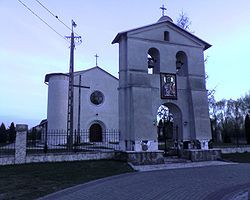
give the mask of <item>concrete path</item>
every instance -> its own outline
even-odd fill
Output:
[[[95,200],[174,200],[226,200],[248,200],[250,191],[250,164],[230,164],[222,165],[218,163],[211,162],[198,166],[193,166],[188,168],[168,169],[164,169],[152,171],[131,173],[107,178],[76,186],[47,196],[40,199],[47,200],[57,199],[62,200],[78,200],[82,199]],[[176,164],[180,166],[182,164]]]
[[[159,170],[174,169],[191,168],[198,167],[215,166],[223,165],[227,165],[238,164],[236,163],[229,162],[217,161],[206,161],[202,162],[193,162],[175,163],[168,164],[150,165],[146,165],[134,166],[130,164],[133,169],[134,167],[134,170],[142,172],[151,171]]]

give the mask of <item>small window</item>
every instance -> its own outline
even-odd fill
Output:
[[[169,33],[170,32],[166,31],[164,33],[164,41],[169,41]]]

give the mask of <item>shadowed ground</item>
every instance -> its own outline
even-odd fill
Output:
[[[223,199],[232,199],[237,194],[243,191],[250,191],[250,164],[228,164],[230,165],[213,166],[199,167],[180,169],[173,169],[134,173],[116,176],[95,181],[64,190],[60,192],[47,196],[42,200],[57,199],[74,199],[109,200],[115,199],[124,200],[130,200],[169,199],[173,200],[188,199],[196,200]]]

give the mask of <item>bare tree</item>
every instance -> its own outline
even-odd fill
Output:
[[[177,18],[177,23],[176,23],[177,25],[185,30],[189,31],[189,32],[193,33],[195,32],[190,29],[192,23],[189,18],[187,14],[182,11],[179,15],[178,20]],[[214,96],[216,87],[212,88],[214,89],[208,90],[207,95],[208,99],[209,107],[210,108],[214,107],[215,100]],[[209,56],[206,56],[205,60],[204,58],[204,63],[205,65],[208,61]],[[208,77],[208,76],[207,73],[205,78],[207,81]]]
[[[177,25],[182,28],[190,32],[194,32],[192,31],[191,31],[190,27],[192,23],[187,15],[187,14],[182,11],[179,15],[178,19],[177,20]]]

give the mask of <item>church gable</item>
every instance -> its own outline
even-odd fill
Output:
[[[128,38],[132,38],[142,40],[165,42],[171,44],[187,45],[188,46],[200,47],[204,49],[205,50],[211,46],[211,45],[204,41],[187,31],[179,27],[172,22],[167,20],[168,21],[158,22],[154,24],[131,30],[119,33],[114,40],[113,43],[119,42],[120,38],[122,35],[126,35]]]
[[[154,40],[152,41],[166,42],[176,44],[192,46],[200,47],[204,48],[204,45],[199,42],[191,37],[190,37],[186,35],[182,32],[178,31],[170,26],[166,24],[164,24],[159,27],[153,28],[153,27],[148,30],[142,30],[138,33],[134,33],[132,32],[128,34],[128,37],[132,37],[137,39]]]
[[[118,79],[112,75],[101,68],[99,67],[95,67],[82,71],[76,72],[77,75],[82,75],[83,77],[83,82],[84,82],[88,83],[90,87],[98,87],[102,88],[104,86],[108,87],[108,86],[117,88],[118,86]]]
[[[118,78],[117,78],[103,69],[97,66],[86,70],[75,72],[77,75],[80,74],[87,76],[89,76],[93,78],[93,77],[97,77],[96,78],[100,76],[105,77],[108,79],[114,79],[114,81],[118,82]]]

